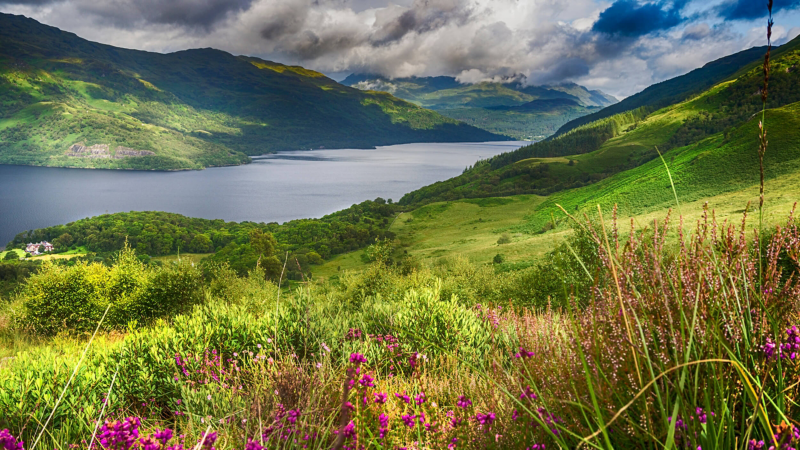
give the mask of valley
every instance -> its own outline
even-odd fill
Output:
[[[161,14],[159,26],[214,40],[225,30],[246,30],[273,54],[331,69],[331,77],[306,67],[206,48],[155,53],[92,42],[24,17],[0,13],[0,244],[0,396],[0,449],[82,448],[110,450],[425,449],[695,449],[788,450],[800,447],[800,222],[800,36],[783,24],[773,30],[773,12],[790,24],[796,7],[769,2],[763,12],[743,3],[613,2],[592,15],[537,22],[542,5],[492,4],[504,14],[457,1],[381,6],[366,0],[361,6],[321,4],[272,11],[266,2],[229,9],[215,21],[180,27]],[[264,8],[270,20],[249,20]],[[643,79],[660,80],[632,91]]]

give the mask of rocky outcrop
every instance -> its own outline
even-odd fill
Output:
[[[82,143],[72,144],[66,154],[67,156],[89,158],[110,158],[109,147],[107,144],[97,144],[87,147]]]
[[[156,155],[154,152],[145,150],[137,150],[121,146],[117,147],[113,156],[109,153],[109,144],[96,144],[91,146],[87,146],[81,142],[72,145],[66,153],[66,156],[83,158],[122,159],[128,157],[139,157]]]
[[[121,146],[118,146],[115,151],[114,159],[121,159],[127,157],[134,157],[151,156],[156,154],[152,151],[142,150],[137,150]]]

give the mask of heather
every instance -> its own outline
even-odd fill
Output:
[[[521,283],[519,274],[488,272],[461,259],[430,267],[391,266],[380,260],[363,273],[349,274],[334,282],[304,284],[287,294],[255,271],[243,279],[232,273],[202,283],[202,299],[184,313],[136,323],[119,321],[94,337],[83,360],[78,364],[93,329],[64,331],[43,344],[30,346],[0,368],[0,427],[30,446],[41,435],[39,446],[87,445],[97,427],[94,445],[103,448],[190,448],[212,435],[214,448],[397,448],[573,448],[577,446],[633,448],[767,448],[781,442],[794,447],[797,385],[796,359],[800,344],[797,328],[799,230],[793,216],[769,233],[754,234],[742,223],[717,222],[710,211],[692,226],[668,216],[642,229],[618,222],[575,218],[578,233],[562,247],[576,262],[560,270],[573,277],[549,288],[551,298],[529,305],[501,299]],[[23,320],[33,304],[24,292],[8,307]],[[28,281],[32,287],[58,269],[45,267]],[[102,442],[116,436],[128,443],[117,447]],[[127,427],[135,436],[113,434]],[[175,435],[165,441],[165,428]]]

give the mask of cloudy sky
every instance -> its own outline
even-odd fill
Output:
[[[766,0],[297,0],[0,0],[0,12],[23,14],[91,40],[122,47],[164,52],[201,47],[211,47],[312,68],[339,78],[351,72],[378,73],[389,77],[451,75],[466,83],[524,76],[530,85],[571,81],[624,98],[653,83],[683,74],[710,61],[752,46],[765,44]],[[779,45],[800,34],[800,0],[774,0],[775,26],[773,37]]]

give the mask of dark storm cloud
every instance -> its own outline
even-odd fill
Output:
[[[470,20],[472,12],[461,0],[415,0],[411,7],[396,18],[381,28],[371,40],[374,45],[383,45],[396,42],[411,32],[421,34],[437,30],[446,26],[451,23],[463,24]]]
[[[157,24],[163,24],[208,29],[231,15],[248,9],[254,0],[105,0],[0,0],[0,5],[42,6],[52,4],[69,4],[78,12],[91,14],[97,17],[111,21],[120,28],[127,28],[139,26],[143,22]]]
[[[610,35],[633,37],[643,36],[654,32],[672,28],[683,22],[680,12],[686,1],[677,2],[670,4],[666,4],[662,2],[647,3],[643,4],[635,0],[618,0],[602,12],[593,26],[593,31]],[[752,0],[740,0],[744,1],[754,1]]]
[[[287,5],[271,14],[267,19],[260,32],[261,37],[267,40],[275,40],[285,35],[298,33],[302,29],[307,17],[308,9],[302,5],[295,4],[291,5]]]
[[[728,20],[750,20],[764,18],[768,15],[767,8],[767,0],[732,0],[724,3],[715,8],[719,17]],[[800,0],[774,0],[773,7],[773,14],[785,10],[795,10],[800,8]]]

